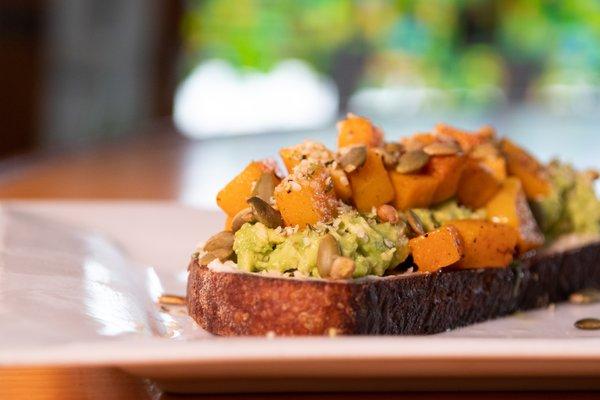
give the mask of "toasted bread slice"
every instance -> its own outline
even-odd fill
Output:
[[[543,307],[552,303],[566,300],[571,293],[586,288],[600,288],[600,241],[589,241],[563,246],[558,243],[550,249],[533,256],[519,260],[514,266],[502,269],[456,270],[374,277],[343,281],[270,277],[252,273],[215,271],[192,260],[187,291],[188,311],[201,327],[217,335],[311,335],[344,334],[409,335],[432,334],[510,314],[517,311]]]

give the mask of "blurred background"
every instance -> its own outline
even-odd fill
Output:
[[[595,153],[600,147],[600,2],[593,0],[399,0],[395,1],[337,0],[197,0],[193,1],[157,0],[3,0],[0,4],[0,78],[2,93],[0,148],[0,196],[15,197],[34,195],[57,197],[111,197],[174,198],[194,205],[213,206],[213,193],[250,159],[276,155],[277,148],[309,137],[334,143],[334,122],[348,111],[369,116],[393,138],[428,129],[439,120],[467,128],[489,123],[531,148],[545,160],[558,154],[580,166],[600,166]],[[50,178],[60,183],[44,186]]]

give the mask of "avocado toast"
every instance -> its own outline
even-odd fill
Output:
[[[573,292],[587,287],[600,287],[600,241],[600,205],[593,190],[594,171],[578,172],[568,165],[555,161],[545,166],[509,139],[499,139],[489,126],[471,133],[441,124],[428,133],[420,133],[396,142],[384,142],[383,132],[366,118],[350,115],[338,124],[338,148],[335,152],[312,140],[279,150],[288,174],[280,173],[274,161],[253,161],[217,194],[217,203],[228,216],[225,229],[212,237],[191,256],[187,297],[189,313],[205,330],[221,335],[421,334],[434,333],[564,300]]]

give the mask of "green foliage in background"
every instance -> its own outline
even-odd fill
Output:
[[[330,73],[340,52],[360,52],[366,56],[362,84],[382,86],[396,83],[445,89],[507,88],[511,80],[531,73],[533,77],[524,83],[531,86],[556,83],[598,82],[600,77],[600,0],[495,0],[399,0],[393,1],[307,0],[289,1],[267,0],[198,0],[189,2],[183,26],[188,67],[195,65],[203,59],[214,58],[224,59],[239,67],[267,71],[284,58],[304,59],[321,72]]]

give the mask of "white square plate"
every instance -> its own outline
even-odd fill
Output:
[[[580,306],[564,304],[483,323],[433,336],[411,337],[220,338],[208,334],[194,324],[181,309],[162,310],[154,302],[162,291],[184,295],[187,261],[196,244],[221,228],[224,218],[217,212],[197,210],[167,202],[7,202],[0,209],[0,366],[116,366],[140,376],[155,379],[164,389],[180,391],[321,390],[461,389],[542,388],[549,389],[600,388],[600,332],[576,330],[572,325],[577,319],[593,316],[600,317],[600,304]]]

